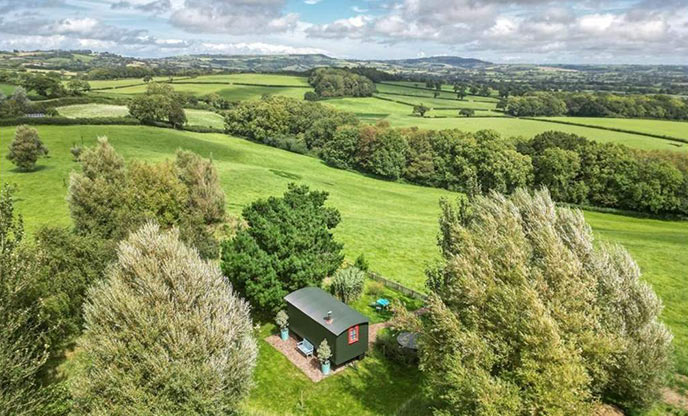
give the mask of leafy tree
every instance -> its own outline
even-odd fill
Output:
[[[11,96],[0,103],[0,115],[3,117],[18,117],[30,111],[31,102],[27,95],[26,91],[22,86],[16,87]]]
[[[418,105],[414,105],[413,110],[413,114],[417,114],[421,117],[424,117],[425,113],[430,110],[430,109],[422,104]]]
[[[252,384],[251,378],[256,363],[257,351],[248,304],[237,295],[216,266],[201,259],[195,250],[184,245],[175,231],[164,232],[156,225],[148,223],[121,243],[118,250],[118,260],[108,272],[108,279],[96,285],[89,293],[89,299],[84,308],[86,330],[78,343],[82,351],[81,364],[71,384],[76,414],[117,414],[218,415],[233,414]]]
[[[217,172],[213,164],[211,159],[204,159],[197,154],[190,151],[178,150],[176,154],[176,165],[179,179],[185,184],[189,191],[189,203],[191,209],[199,212],[205,223],[210,224],[222,222],[225,218],[225,195],[222,189]]]
[[[460,201],[458,205],[442,203],[440,244],[445,264],[428,273],[429,310],[420,342],[420,368],[425,373],[431,398],[437,403],[437,414],[505,415],[550,414],[588,414],[593,402],[602,397],[614,398],[627,409],[638,409],[648,406],[658,397],[664,375],[669,366],[671,335],[659,319],[662,304],[649,286],[641,281],[638,267],[622,247],[594,244],[591,230],[580,211],[556,208],[546,189],[531,195],[520,189],[509,198],[496,194]]]
[[[347,267],[349,268],[339,269],[334,275],[332,281],[331,289],[334,295],[342,301],[346,303],[350,303],[358,299],[363,292],[365,280],[365,273],[356,267]]]
[[[369,269],[369,265],[368,261],[365,256],[362,252],[356,259],[353,266],[366,273]]]
[[[0,415],[29,415],[39,413],[48,402],[46,396],[40,390],[37,376],[48,357],[48,347],[45,341],[45,334],[40,328],[39,303],[30,300],[30,294],[35,273],[35,264],[23,251],[21,246],[24,234],[22,217],[15,215],[14,210],[13,190],[6,184],[0,189]]]
[[[559,148],[548,148],[539,156],[533,159],[535,183],[547,187],[551,194],[552,198],[558,201],[564,201],[576,203],[580,203],[585,200],[588,190],[584,183],[578,180],[580,173],[581,166],[580,157],[576,152]]]
[[[318,97],[352,96],[357,97],[371,96],[375,90],[375,84],[367,77],[344,69],[332,68],[316,68],[311,74],[308,81],[310,85],[314,87],[315,93]]]
[[[307,91],[304,95],[304,99],[307,101],[317,101],[319,98],[317,94],[315,92],[311,91]]]
[[[471,117],[475,115],[475,111],[472,109],[468,108],[464,108],[460,110],[459,111],[459,115],[466,117]]]
[[[37,130],[26,125],[21,125],[16,128],[14,139],[9,147],[9,151],[7,158],[19,168],[24,171],[29,171],[33,170],[39,157],[48,155],[48,149],[44,146],[39,137]]]
[[[45,97],[60,97],[65,95],[65,90],[59,78],[39,73],[24,73],[20,79],[20,85],[28,91],[34,91],[38,94]]]
[[[123,159],[104,138],[100,138],[97,147],[86,149],[79,158],[83,168],[81,173],[73,172],[70,178],[68,200],[76,232],[82,235],[91,234],[107,240],[120,240],[149,220],[156,220],[163,228],[178,227],[183,241],[196,247],[203,257],[209,258],[218,256],[218,244],[212,234],[211,227],[224,220],[224,196],[212,163],[185,151],[178,151],[176,164],[168,161],[152,164],[134,161],[126,168]]]
[[[324,206],[328,193],[310,190],[307,186],[297,186],[291,183],[282,197],[272,197],[256,201],[243,209],[243,217],[248,226],[238,231],[233,239],[224,241],[222,245],[221,268],[237,290],[245,296],[257,310],[276,312],[283,306],[283,297],[292,291],[308,286],[319,286],[323,279],[337,270],[343,260],[342,245],[333,238],[332,231],[340,221],[340,214],[336,209]]]
[[[407,143],[399,130],[389,128],[389,126],[384,124],[379,124],[375,126],[365,126],[360,128],[359,133],[359,138],[356,157],[358,167],[363,170],[383,177],[395,180],[402,176],[406,162]]]
[[[75,78],[70,80],[67,84],[67,89],[71,94],[76,95],[81,95],[86,92],[90,91],[91,87],[88,81],[78,78]]]
[[[344,126],[336,131],[334,135],[330,140],[326,142],[320,153],[323,160],[328,164],[337,168],[346,169],[352,168],[356,166],[356,162],[355,158],[357,150],[359,138],[359,128],[355,126]]]
[[[149,123],[167,121],[175,127],[181,127],[187,120],[182,104],[183,100],[174,90],[170,84],[152,82],[147,85],[146,93],[131,99],[128,105],[130,115],[145,123]]]

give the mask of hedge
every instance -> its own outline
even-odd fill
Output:
[[[14,118],[8,118],[0,119],[0,126],[12,126],[25,124],[32,125],[140,125],[141,123],[136,119],[128,117],[109,117],[87,118],[44,117],[18,117]]]

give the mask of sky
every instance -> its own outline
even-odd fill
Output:
[[[575,64],[613,63],[618,64],[688,64],[688,0],[585,0],[581,1],[521,0],[0,0],[0,50],[87,49],[137,57],[157,57],[202,53],[227,54],[257,54],[320,53],[339,58],[370,59],[392,59],[447,55],[476,58],[498,63]]]

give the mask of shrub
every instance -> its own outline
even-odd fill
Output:
[[[83,152],[83,148],[80,146],[75,145],[70,148],[70,153],[72,154],[73,160],[73,161],[78,162],[81,154]]]
[[[368,284],[367,291],[368,294],[374,297],[378,297],[384,293],[385,287],[383,283],[378,281],[373,281]]]
[[[276,323],[280,329],[284,329],[288,327],[288,319],[289,319],[287,314],[284,310],[280,310],[276,315],[275,320]]]
[[[320,286],[324,278],[337,270],[343,260],[342,245],[333,238],[332,231],[340,221],[340,214],[336,209],[324,206],[328,193],[316,191],[310,191],[308,187],[290,184],[283,197],[272,197],[254,202],[243,209],[243,217],[249,226],[237,232],[233,239],[224,241],[222,245],[221,266],[223,271],[238,291],[244,295],[257,310],[275,312],[282,308],[284,296],[290,292],[308,286]]]
[[[304,95],[304,100],[309,101],[317,101],[319,98],[317,94],[315,92],[311,91],[307,91]]]
[[[363,291],[365,280],[365,273],[355,267],[349,267],[347,268],[338,270],[334,275],[332,282],[331,289],[334,295],[342,301],[346,303],[350,303],[358,299],[361,295]]]
[[[16,130],[14,139],[9,147],[9,151],[7,158],[19,168],[24,171],[29,171],[34,169],[36,162],[40,156],[48,155],[48,151],[39,138],[37,130],[25,125],[19,125]]]
[[[328,363],[332,355],[331,349],[326,339],[324,339],[319,345],[317,349],[317,356],[319,361],[323,364],[324,364]]]
[[[368,261],[365,256],[362,252],[356,259],[353,266],[365,272],[369,271],[369,265]]]
[[[117,414],[218,415],[233,414],[249,390],[257,355],[257,346],[254,338],[248,304],[237,296],[217,267],[201,259],[196,252],[179,241],[177,232],[162,232],[157,225],[147,224],[119,245],[118,260],[108,273],[108,279],[96,285],[89,293],[89,299],[84,309],[86,329],[78,344],[83,353],[82,367],[78,368],[71,385],[76,414]]]

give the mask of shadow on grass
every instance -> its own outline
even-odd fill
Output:
[[[299,180],[303,178],[299,175],[285,171],[273,169],[269,169],[272,173],[280,177],[292,180]]]
[[[408,406],[408,402],[411,397],[420,397],[421,391],[420,383],[421,377],[419,370],[416,366],[398,364],[384,357],[379,351],[372,349],[367,357],[342,375],[341,386],[354,397],[358,398],[363,406],[367,408],[372,412],[379,414],[395,414],[398,410]],[[413,413],[420,416],[424,413]]]
[[[29,174],[39,172],[39,171],[50,170],[54,169],[54,167],[52,166],[42,165],[38,165],[31,170],[24,170],[17,167],[15,167],[9,170],[9,172],[21,174]]]

